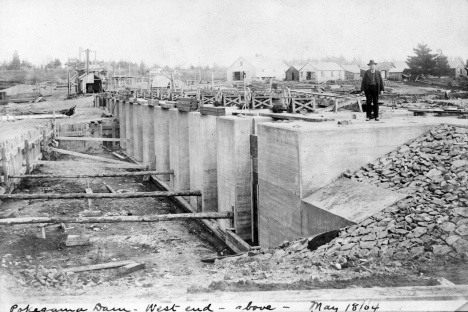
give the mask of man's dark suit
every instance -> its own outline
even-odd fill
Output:
[[[384,86],[380,71],[375,70],[374,77],[373,77],[370,69],[365,72],[362,82],[361,87],[361,91],[365,93],[366,99],[366,108],[367,118],[371,119],[371,115],[372,109],[371,104],[373,103],[374,118],[378,118],[378,100],[380,92],[384,90]]]

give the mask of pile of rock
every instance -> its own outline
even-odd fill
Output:
[[[468,169],[468,128],[442,125],[423,135],[410,143],[405,145],[352,174],[347,176],[352,179],[401,192],[407,193],[410,197],[356,225],[342,230],[338,238],[330,243],[319,248],[318,252],[345,256],[360,257],[368,255],[398,259],[415,258],[428,258],[447,255],[453,257],[468,255]]]
[[[70,285],[74,283],[74,281],[76,285],[78,279],[78,275],[72,273],[68,274],[62,270],[54,268],[48,269],[41,265],[37,266],[37,267],[29,269],[25,269],[18,271],[18,273],[15,272],[16,281],[22,285],[28,285],[36,287],[56,287]],[[73,277],[77,280],[75,282]]]
[[[337,269],[351,267],[366,272],[370,268],[362,265],[372,259],[379,259],[380,264],[376,263],[371,267],[374,271],[389,272],[390,268],[401,266],[406,261],[431,262],[435,260],[466,259],[468,253],[468,128],[442,125],[355,172],[346,176],[351,179],[408,194],[407,198],[389,207],[358,224],[340,230],[338,237],[312,251],[307,248],[309,239],[305,238],[292,242],[286,242],[272,251],[264,251],[257,255],[251,254],[253,258],[262,258],[269,269],[267,273],[280,267],[284,260],[289,263],[284,268],[290,268],[292,264],[297,263],[297,267],[309,274],[318,271],[312,267],[319,267],[322,271],[331,267]],[[243,258],[228,260],[219,267],[228,269],[232,274],[234,267],[242,267]]]

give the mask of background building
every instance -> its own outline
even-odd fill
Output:
[[[244,57],[239,57],[227,70],[226,76],[228,82],[247,80],[247,81],[269,79],[271,78],[277,80],[284,80],[286,76],[285,72],[288,70],[288,66],[284,62],[270,59],[261,56],[251,57],[252,58]]]
[[[313,63],[309,62],[303,66],[300,71],[300,76],[299,81],[310,81],[318,83],[329,81],[341,80],[345,80],[345,70],[341,66],[336,63],[332,62],[317,62]]]

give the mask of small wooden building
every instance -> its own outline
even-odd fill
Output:
[[[293,65],[289,67],[289,68],[286,72],[286,81],[299,81],[299,72],[302,67],[302,65]]]
[[[467,75],[467,71],[462,61],[458,60],[454,61],[449,61],[450,72],[449,76],[452,77],[458,78],[461,75],[465,76]]]
[[[269,59],[258,55],[254,57],[239,57],[227,70],[227,82],[242,81],[245,79],[248,81],[273,79],[283,81],[286,75],[285,73],[288,67],[283,61]]]
[[[402,81],[405,79],[409,79],[409,74],[408,76],[407,70],[409,70],[409,66],[403,61],[398,61],[396,62],[392,62],[392,63],[394,67],[389,69],[389,74],[388,78],[391,80]]]
[[[332,62],[309,62],[300,69],[300,74],[299,81],[311,81],[317,83],[326,82],[332,80],[345,80],[345,70],[341,66],[336,63]]]
[[[93,73],[87,73],[89,74],[84,74],[79,77],[79,83],[80,91],[84,93],[98,93],[102,92],[102,79],[97,76]]]
[[[358,65],[354,65],[354,64],[352,65],[340,65],[345,71],[345,78],[348,80],[352,80],[359,79],[360,77],[360,69]]]
[[[380,71],[383,80],[384,79],[388,79],[390,70],[391,69],[395,67],[392,62],[380,62],[382,63],[378,63],[375,68],[376,70]]]

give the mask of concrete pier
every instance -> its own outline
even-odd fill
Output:
[[[226,117],[219,117],[217,120],[217,141],[218,147],[217,156],[218,168],[217,172],[218,186],[218,211],[225,211],[234,212],[234,226],[239,237],[249,240],[252,236],[251,223],[251,184],[250,137],[252,126],[252,118]],[[231,227],[230,221],[223,220],[219,222],[221,229]]]
[[[142,105],[135,100],[137,99],[132,99],[133,111],[133,156],[139,161],[143,161],[143,130],[142,109]]]
[[[126,116],[125,115],[126,125],[126,151],[129,155],[133,155],[133,146],[134,142],[133,131],[133,107],[134,105],[127,100],[124,101],[125,106]]]
[[[217,207],[218,203],[217,192],[217,159],[216,116],[202,115],[198,112],[189,112],[189,130],[190,164],[190,189],[202,190],[202,194],[201,210],[205,212],[212,211],[218,211]],[[197,203],[197,198],[190,198],[191,205],[196,207]]]
[[[434,126],[430,124],[420,124],[404,122],[399,125],[380,123],[363,123],[342,127],[334,123],[319,123],[293,122],[291,123],[263,123],[258,126],[258,169],[259,191],[259,240],[261,245],[267,247],[275,246],[286,240],[302,237],[310,233],[309,224],[300,222],[305,216],[304,206],[301,206],[302,200],[331,182],[347,170],[353,171],[366,164],[389,152],[406,142],[417,137]],[[307,218],[314,218],[308,213]]]
[[[169,116],[170,114],[169,109],[165,109],[159,106],[154,106],[154,140],[156,160],[156,171],[163,171],[170,170],[170,159],[169,136]],[[161,180],[166,181],[170,179],[168,175],[161,176]]]
[[[153,100],[149,99],[147,105],[143,108],[146,108],[146,113],[144,110],[144,117],[145,122],[143,131],[144,141],[144,162],[145,160],[145,155],[151,170],[154,169],[156,165],[155,162],[155,120],[154,105]],[[145,140],[146,137],[146,142]]]
[[[183,112],[176,109],[170,109],[169,112],[170,117],[169,130],[169,139],[170,161],[170,169],[174,170],[174,190],[190,190],[190,172],[189,149],[188,112]]]
[[[119,130],[120,138],[124,140],[120,140],[120,147],[125,150],[127,145],[126,138],[126,116],[128,112],[129,111],[125,110],[124,102],[120,96],[118,99],[118,106],[120,114],[119,115]]]

